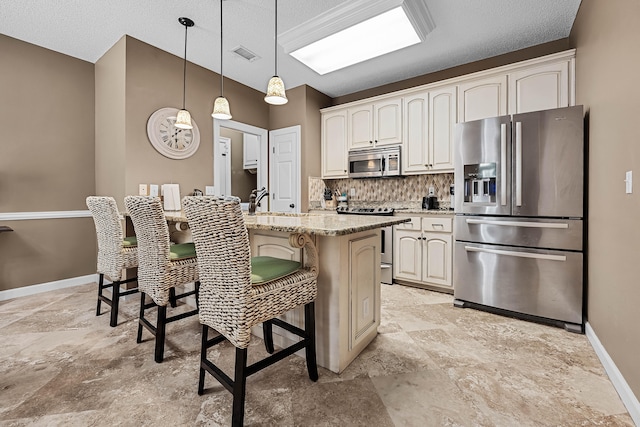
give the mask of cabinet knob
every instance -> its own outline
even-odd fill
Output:
[[[373,145],[373,141],[369,141],[371,145],[372,143]]]

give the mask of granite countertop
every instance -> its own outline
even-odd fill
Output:
[[[291,214],[260,212],[253,216],[245,214],[245,224],[248,229],[279,231],[293,233],[309,233],[326,236],[340,236],[397,224],[409,221],[409,218],[390,216],[329,215],[317,214]],[[168,221],[181,222],[188,222],[183,212],[175,212],[165,211],[165,215]]]

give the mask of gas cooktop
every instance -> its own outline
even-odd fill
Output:
[[[350,214],[365,215],[392,216],[394,212],[394,208],[384,207],[371,208],[367,207],[354,208],[344,207],[337,207],[335,211],[339,214]]]

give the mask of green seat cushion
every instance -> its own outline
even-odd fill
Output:
[[[128,236],[130,237],[125,237],[123,240],[123,246],[126,247],[132,247],[137,246],[137,237],[135,236]]]
[[[195,247],[193,243],[185,243],[183,244],[175,244],[171,245],[170,250],[170,260],[179,260],[196,257]]]
[[[266,256],[257,256],[251,258],[251,280],[252,284],[260,284],[272,281],[290,274],[297,270],[302,266],[299,262],[283,259]]]

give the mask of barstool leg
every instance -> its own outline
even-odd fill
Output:
[[[119,305],[120,291],[120,281],[114,281],[112,285],[112,298],[110,318],[110,326],[113,327],[117,326],[117,321]]]
[[[206,359],[207,350],[208,332],[208,326],[204,324],[202,326],[202,342],[201,346],[200,367],[199,376],[198,391],[198,395],[202,395],[204,391],[205,371],[203,364]]]
[[[144,319],[145,303],[145,293],[141,291],[140,292],[141,298],[139,314],[139,322],[138,327],[137,338],[136,342],[141,344],[142,340],[142,335],[143,325],[142,320]]]
[[[244,409],[246,386],[246,375],[247,349],[236,348],[235,375],[233,383],[233,401],[232,426],[243,426]]]
[[[171,307],[173,308],[177,307],[176,292],[174,287],[171,287],[169,290],[169,299]]]
[[[315,382],[318,378],[317,364],[316,359],[315,321],[315,304],[313,301],[305,305],[305,333],[306,331],[308,343],[305,347],[305,353],[308,373],[311,380]]]
[[[101,302],[101,298],[103,290],[104,276],[104,274],[100,273],[99,276],[99,280],[98,287],[99,285],[98,292],[98,296],[97,303],[96,316],[100,316]]]
[[[272,327],[272,322],[269,320],[263,322],[263,336],[266,350],[269,354],[273,354],[274,352],[273,338]]]
[[[166,312],[167,308],[165,304],[164,306],[158,306],[157,323],[156,329],[155,344],[155,361],[160,364],[163,360],[164,344],[165,339],[166,321]]]

